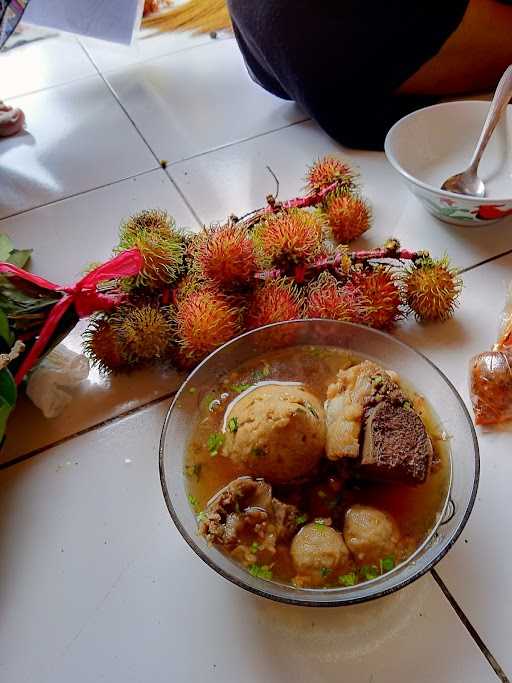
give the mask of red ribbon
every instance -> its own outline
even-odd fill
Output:
[[[55,303],[40,332],[36,341],[23,361],[15,377],[16,384],[20,383],[42,354],[58,324],[69,307],[74,304],[77,315],[81,318],[89,315],[98,310],[108,310],[122,302],[125,294],[105,294],[97,291],[97,285],[102,282],[121,277],[128,277],[138,275],[142,266],[142,257],[139,249],[133,249],[122,252],[114,258],[91,271],[74,285],[68,287],[55,284],[39,276],[30,273],[12,264],[0,262],[0,274],[12,275],[34,284],[46,290],[63,293],[62,298]]]

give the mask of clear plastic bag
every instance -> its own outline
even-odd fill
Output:
[[[470,393],[474,411],[476,424],[482,425],[499,423],[512,419],[512,284],[508,290],[506,304],[500,319],[500,329],[498,341],[493,350],[481,353],[473,357],[470,364]]]

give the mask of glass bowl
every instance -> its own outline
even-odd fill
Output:
[[[354,324],[325,320],[298,320],[268,326],[246,333],[223,345],[202,362],[189,376],[178,392],[167,414],[161,435],[159,458],[160,475],[164,498],[174,523],[185,540],[200,558],[224,578],[253,593],[276,601],[305,606],[338,606],[368,601],[403,588],[432,568],[450,549],[466,524],[475,500],[479,476],[479,455],[477,439],[469,414],[460,396],[445,375],[422,354],[387,334]],[[265,352],[300,345],[327,345],[345,349],[395,370],[429,401],[450,438],[452,473],[449,493],[437,524],[425,541],[408,560],[382,576],[355,586],[324,589],[298,588],[254,577],[198,535],[196,518],[188,500],[186,477],[183,470],[186,448],[197,417],[198,403],[214,384],[229,371],[236,370],[241,364]]]

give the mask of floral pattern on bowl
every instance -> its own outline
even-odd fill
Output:
[[[436,217],[446,222],[452,222],[456,224],[467,223],[472,223],[478,225],[485,223],[493,223],[507,217],[512,216],[512,203],[490,204],[480,204],[475,207],[472,202],[471,206],[464,206],[458,201],[448,198],[442,198],[437,201],[433,201],[427,197],[423,197],[422,200],[427,209]]]

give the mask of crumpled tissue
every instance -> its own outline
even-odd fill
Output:
[[[73,391],[79,383],[88,377],[89,371],[89,362],[85,356],[74,352],[60,344],[44,358],[30,375],[27,385],[26,392],[31,401],[40,409],[46,418],[53,418],[58,416],[73,399]]]

